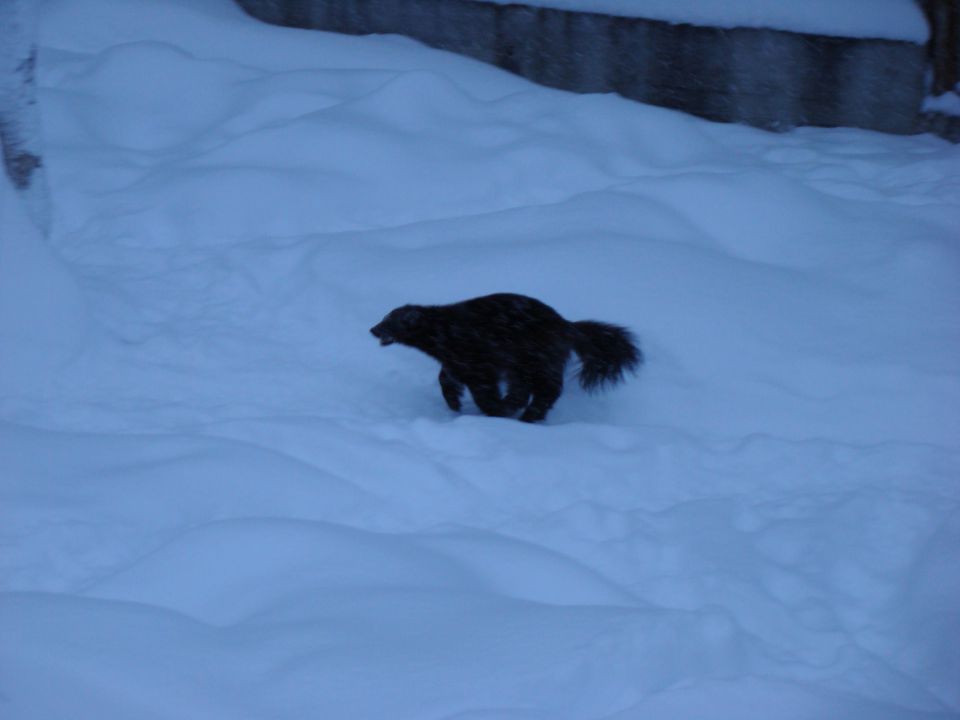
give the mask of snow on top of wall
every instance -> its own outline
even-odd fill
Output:
[[[926,98],[923,104],[923,110],[929,112],[937,112],[948,115],[956,116],[960,116],[960,92],[953,92],[948,92],[936,97],[931,96]],[[960,91],[960,85],[956,89]]]
[[[860,37],[925,42],[929,34],[928,26],[918,5],[912,0],[523,0],[527,5],[651,19],[713,27],[763,27],[796,32],[847,37]],[[502,4],[512,3],[518,0],[480,0]]]

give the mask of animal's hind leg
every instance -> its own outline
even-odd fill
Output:
[[[464,385],[453,377],[445,368],[441,368],[439,375],[439,381],[443,396],[449,408],[454,411],[460,411],[461,407],[461,399],[464,389]]]
[[[512,375],[508,377],[508,389],[503,399],[503,405],[508,414],[512,414],[526,407],[530,399],[531,390],[528,384],[517,377]]]
[[[537,422],[543,420],[563,391],[563,377],[562,373],[539,379],[532,389],[533,396],[531,402],[519,419],[524,422]]]
[[[517,408],[509,408],[501,397],[499,385],[494,378],[485,378],[481,380],[469,382],[468,386],[478,408],[486,415],[496,417],[504,417],[516,412]]]

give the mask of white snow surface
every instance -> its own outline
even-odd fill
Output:
[[[923,107],[924,111],[941,113],[954,116],[960,116],[960,86],[956,86],[953,91],[946,92],[938,96],[929,96],[924,100]]]
[[[929,38],[929,26],[917,2],[913,0],[522,0],[524,5],[629,17],[639,17],[673,23],[726,28],[743,27],[766,28],[795,32],[833,36],[898,40],[922,43]],[[517,0],[478,0],[500,4],[515,4]]]
[[[392,37],[346,37],[260,25],[225,0],[49,0],[42,9],[40,79],[50,178],[57,211],[51,249],[44,248],[3,183],[0,279],[0,715],[6,720],[374,719],[405,720],[809,720],[813,719],[938,720],[960,717],[960,150],[932,136],[892,137],[862,131],[807,129],[780,135],[705,121],[607,96],[582,96],[546,89],[482,64]],[[573,383],[541,426],[448,411],[439,395],[434,361],[406,347],[379,347],[367,328],[404,302],[445,303],[498,290],[533,294],[572,319],[595,318],[632,327],[649,358],[639,377],[602,395],[588,396]]]

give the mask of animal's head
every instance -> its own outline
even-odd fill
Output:
[[[379,340],[382,347],[398,342],[404,344],[410,344],[416,338],[423,316],[422,307],[414,305],[406,305],[395,309],[386,315],[382,321],[369,330]]]

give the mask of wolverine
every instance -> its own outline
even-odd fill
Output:
[[[498,293],[446,305],[405,305],[392,310],[369,331],[385,346],[396,343],[416,348],[440,362],[439,383],[443,397],[452,411],[460,411],[464,387],[469,390],[478,408],[487,416],[510,417],[520,413],[519,420],[530,423],[542,421],[562,393],[565,368],[572,351],[580,358],[578,378],[584,390],[593,391],[622,382],[626,372],[635,372],[645,359],[632,333],[624,327],[591,320],[571,322],[541,301],[520,294]]]

